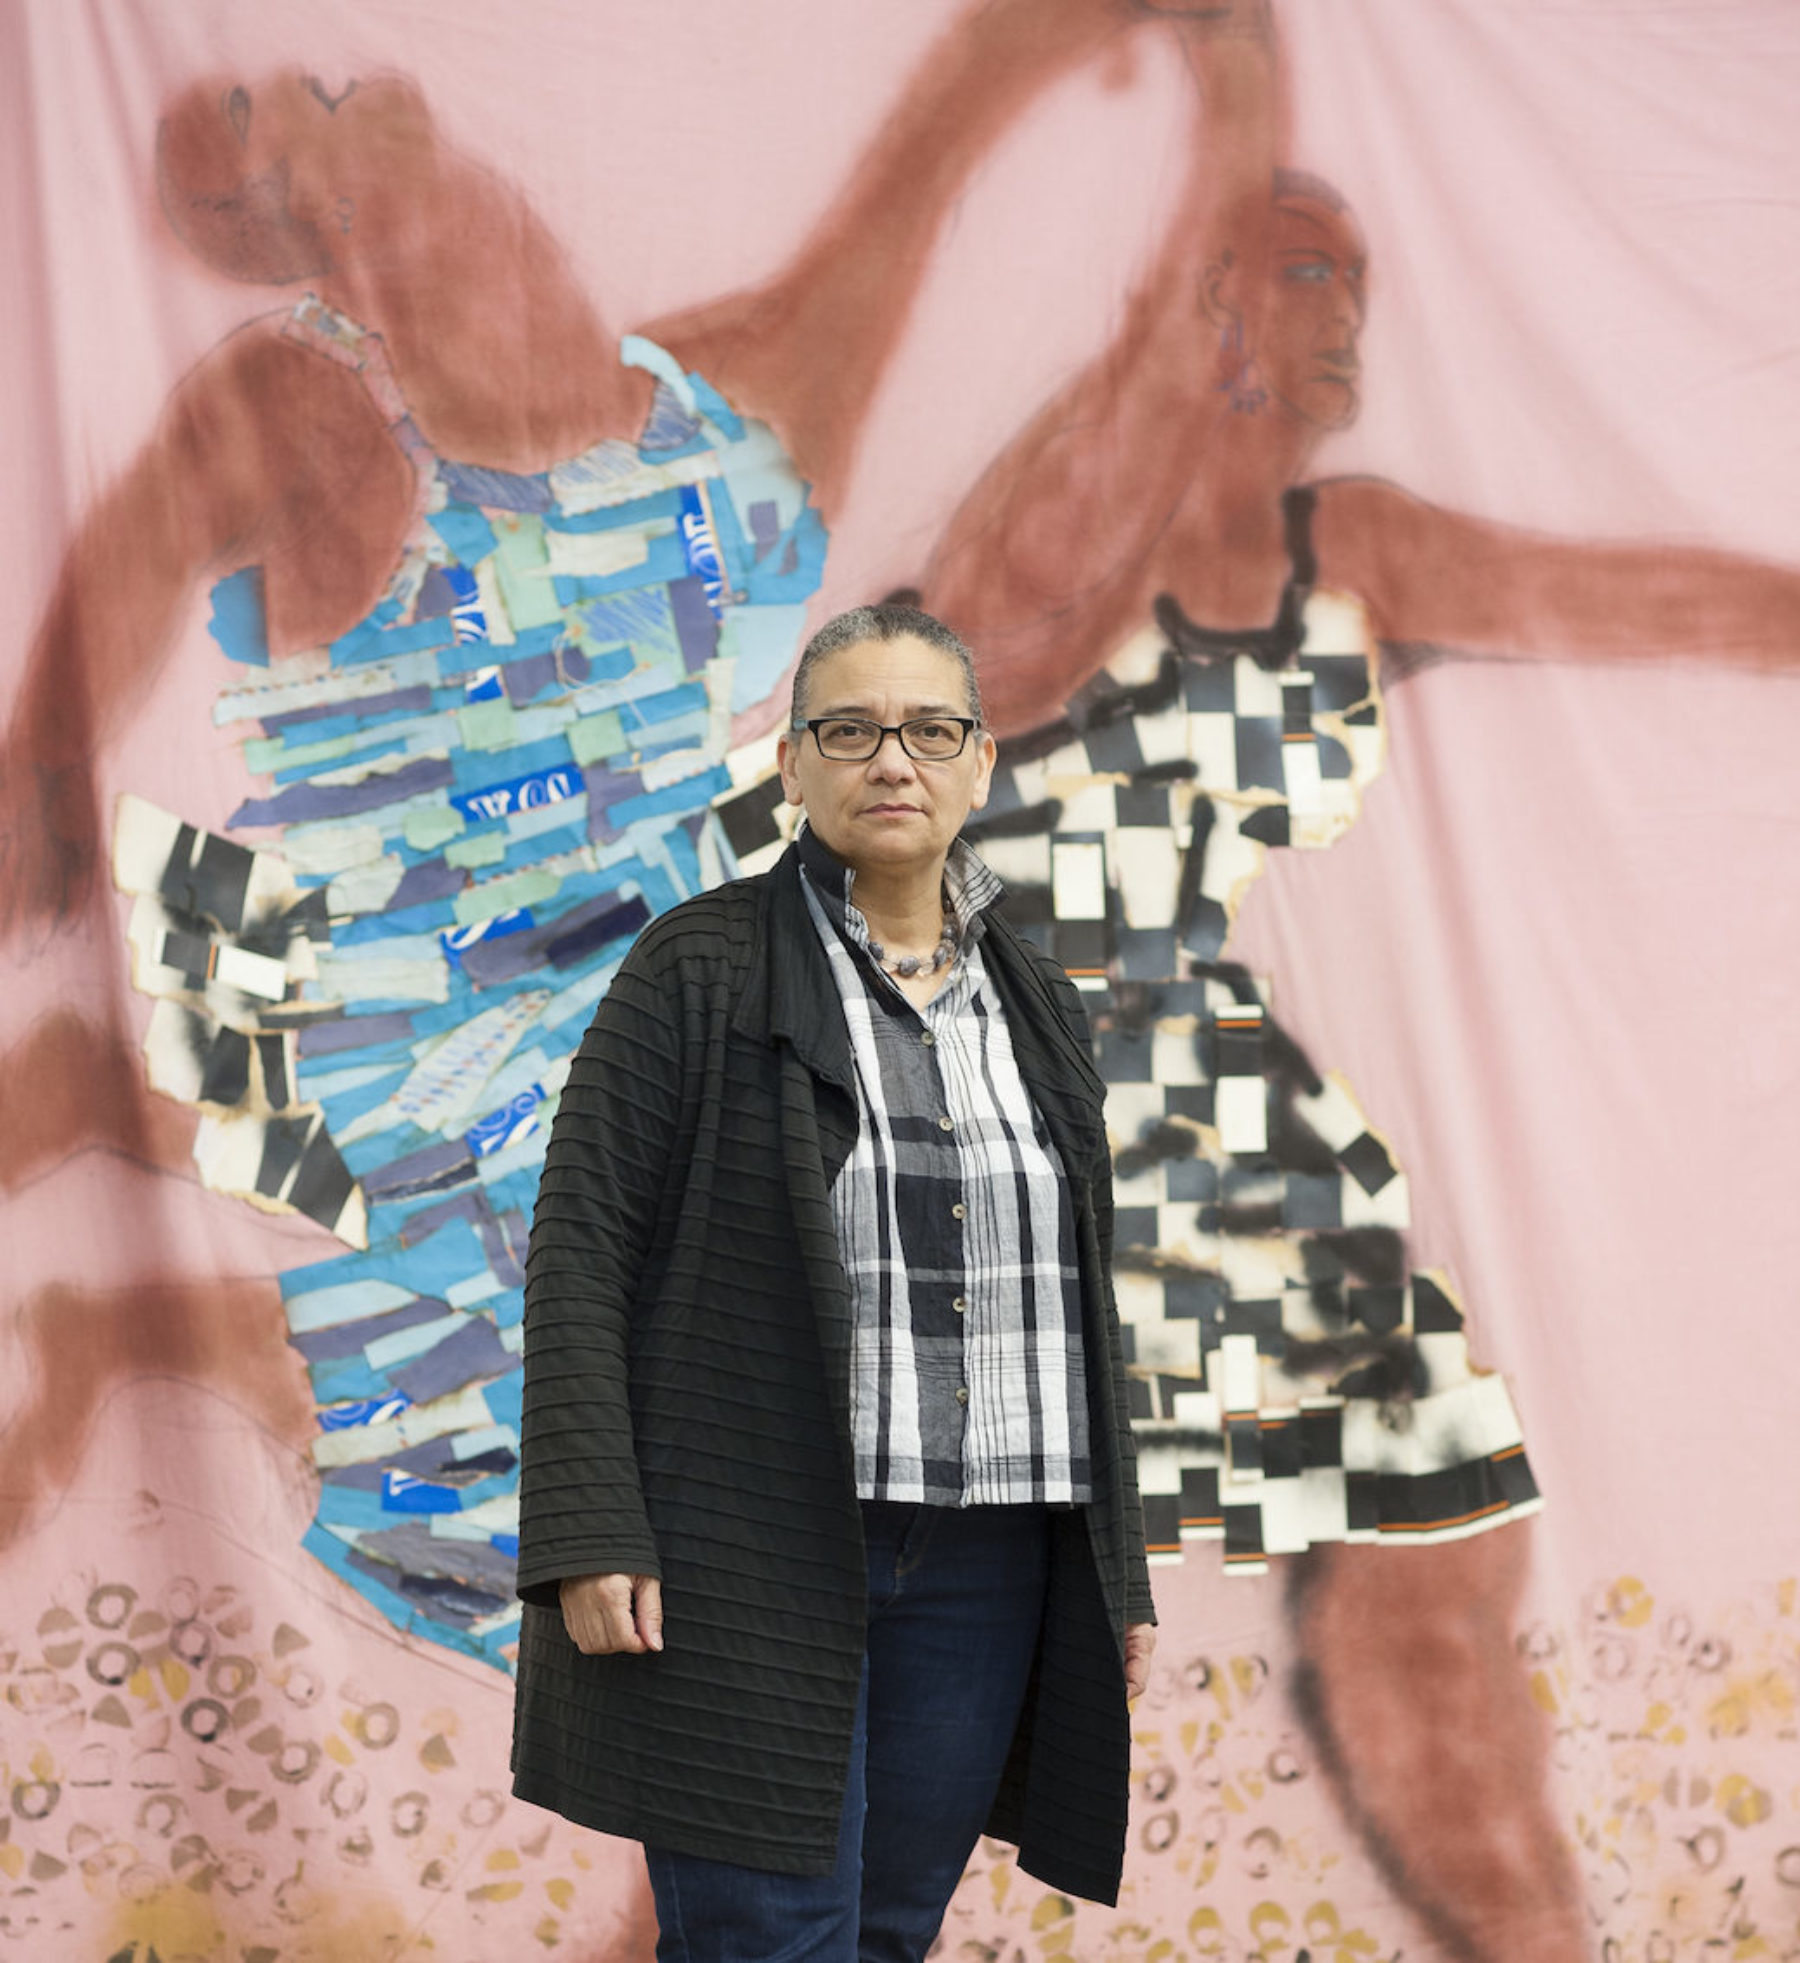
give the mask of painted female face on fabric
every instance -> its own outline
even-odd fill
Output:
[[[427,190],[433,134],[430,118],[416,87],[395,77],[345,84],[334,93],[318,77],[288,69],[250,85],[225,78],[197,83],[183,93],[158,128],[157,182],[164,210],[178,237],[209,265],[237,280],[281,285],[326,274],[342,255],[354,196],[375,180],[394,197]]]
[[[1306,196],[1283,198],[1273,206],[1267,293],[1255,349],[1260,377],[1277,402],[1303,421],[1325,429],[1343,428],[1353,420],[1360,406],[1358,342],[1366,311],[1366,251],[1351,214]]]
[[[777,750],[787,802],[802,807],[822,842],[853,869],[898,871],[940,863],[971,812],[986,804],[995,755],[994,738],[980,730],[972,733],[960,756],[943,762],[920,762],[908,756],[895,736],[885,738],[874,757],[864,762],[837,762],[822,756],[811,732],[785,733]],[[890,725],[929,715],[966,716],[972,713],[961,667],[953,657],[909,635],[890,640],[860,642],[826,657],[812,671],[803,712],[809,719],[840,714]]]

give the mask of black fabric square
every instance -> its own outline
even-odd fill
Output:
[[[1059,920],[1054,921],[1052,935],[1055,957],[1060,965],[1070,972],[1101,972],[1108,966],[1109,945],[1108,924],[1103,920]]]
[[[328,1227],[334,1226],[354,1187],[354,1181],[322,1124],[305,1147],[288,1201],[298,1211]]]
[[[1217,960],[1223,948],[1229,928],[1229,921],[1223,906],[1218,900],[1202,895],[1196,898],[1181,936],[1182,945],[1200,961],[1209,963]]]
[[[1372,1532],[1380,1526],[1380,1518],[1376,1474],[1353,1472],[1346,1476],[1346,1505],[1347,1527],[1351,1533]]]
[[[1150,1494],[1142,1496],[1142,1507],[1146,1552],[1159,1554],[1180,1553],[1180,1508],[1178,1499],[1175,1495]]]
[[[209,833],[204,836],[198,861],[191,874],[196,901],[185,910],[203,913],[217,921],[226,932],[236,934],[243,925],[245,900],[253,869],[254,854],[246,847]]]
[[[1216,1528],[1223,1525],[1223,1509],[1220,1501],[1218,1468],[1207,1466],[1183,1468],[1180,1502],[1181,1517],[1184,1525],[1200,1528]]]
[[[1240,819],[1239,829],[1242,834],[1267,846],[1285,849],[1291,840],[1289,807],[1284,802],[1257,806]]]
[[[1412,1325],[1416,1334],[1453,1333],[1463,1329],[1464,1319],[1451,1297],[1435,1282],[1423,1274],[1412,1277]]]
[[[1263,1558],[1264,1554],[1261,1514],[1259,1506],[1228,1505],[1223,1508],[1226,1534],[1225,1543],[1225,1560],[1229,1564],[1235,1561],[1249,1562]]]
[[[1235,669],[1229,661],[1204,663],[1184,663],[1181,672],[1182,699],[1187,711],[1205,713],[1226,713],[1235,711]]]
[[[1377,1476],[1377,1500],[1382,1528],[1421,1530],[1458,1523],[1480,1514],[1491,1504],[1485,1462],[1477,1462],[1417,1475],[1385,1474]]]
[[[1212,1032],[1213,1064],[1211,1074],[1218,1077],[1233,1076],[1259,1076],[1263,1074],[1266,1050],[1263,1029],[1259,1026],[1253,1029],[1230,1029],[1216,1026]]]
[[[1176,965],[1177,941],[1173,928],[1138,929],[1120,926],[1115,932],[1115,957],[1120,974],[1126,979],[1153,980],[1169,974]]]
[[[1258,1355],[1280,1358],[1284,1354],[1285,1340],[1281,1322],[1281,1302],[1279,1298],[1268,1299],[1232,1300],[1227,1301],[1223,1331],[1227,1335],[1250,1334],[1255,1337]]]
[[[1117,1248],[1137,1247],[1154,1248],[1158,1245],[1158,1220],[1156,1207],[1151,1206],[1139,1207],[1120,1207],[1114,1214],[1114,1243]]]
[[[1166,1195],[1173,1202],[1210,1202],[1216,1198],[1218,1187],[1218,1168],[1211,1160],[1197,1155],[1170,1163],[1165,1168]]]
[[[1336,1406],[1308,1408],[1302,1411],[1300,1421],[1302,1462],[1306,1468],[1328,1468],[1342,1466],[1342,1411]]]
[[[780,835],[775,816],[783,801],[783,788],[779,776],[773,776],[720,803],[715,807],[727,839],[737,856],[745,857],[776,842]]]
[[[221,1028],[210,1046],[199,1092],[200,1102],[228,1106],[240,1104],[249,1088],[250,1039],[235,1029]]]
[[[208,975],[213,945],[205,934],[177,929],[165,933],[159,957],[162,964],[175,969],[196,986],[203,985]]]
[[[1369,671],[1367,661],[1360,655],[1307,655],[1304,659],[1306,669],[1313,677],[1312,696],[1315,712],[1326,711],[1347,712],[1363,702],[1369,693]]]
[[[1394,1177],[1396,1169],[1387,1151],[1375,1137],[1364,1130],[1337,1153],[1340,1165],[1371,1195],[1380,1191]]]
[[[1491,1464],[1493,1484],[1498,1496],[1510,1507],[1520,1506],[1538,1498],[1539,1490],[1525,1453],[1521,1447],[1496,1455]]]
[[[1180,1116],[1199,1124],[1210,1126],[1214,1122],[1215,1100],[1214,1088],[1209,1082],[1195,1085],[1170,1085],[1165,1088],[1164,1109],[1171,1116]]]
[[[1202,1323],[1204,1337],[1209,1347],[1215,1344],[1223,1326],[1221,1313],[1225,1299],[1225,1286],[1221,1277],[1211,1274],[1176,1272],[1164,1275],[1164,1316],[1173,1319],[1196,1319]]]
[[[257,1049],[261,1066],[266,1101],[273,1110],[280,1110],[290,1102],[285,1040],[279,1035],[262,1035],[257,1038]]]
[[[1351,1286],[1346,1292],[1346,1305],[1349,1316],[1377,1335],[1391,1334],[1402,1326],[1405,1313],[1405,1290],[1401,1287],[1367,1287]]]
[[[322,944],[330,939],[329,900],[327,887],[319,886],[308,892],[287,909],[282,919],[290,937],[301,935],[314,942]]]
[[[1097,772],[1131,774],[1141,770],[1145,761],[1136,725],[1132,720],[1124,719],[1089,728],[1084,739],[1090,766]]]
[[[1170,791],[1166,784],[1139,782],[1118,789],[1114,795],[1118,826],[1166,829],[1172,822]]]
[[[1285,789],[1285,771],[1283,762],[1280,719],[1273,717],[1240,717],[1235,725],[1237,783],[1239,789],[1259,788],[1282,793]]]
[[[1235,1475],[1255,1474],[1261,1470],[1263,1461],[1261,1428],[1256,1416],[1230,1417],[1226,1420],[1226,1431],[1231,1465]]]
[[[1298,1418],[1263,1421],[1262,1442],[1264,1458],[1264,1477],[1270,1479],[1299,1478],[1302,1469],[1303,1443],[1302,1427]]]
[[[265,1129],[262,1154],[255,1189],[266,1197],[278,1197],[290,1173],[299,1160],[313,1122],[312,1116],[292,1118],[271,1119]]]
[[[1283,1224],[1290,1232],[1334,1228],[1341,1226],[1341,1188],[1338,1178],[1290,1172],[1286,1177],[1283,1201]]]
[[[1107,1084],[1130,1084],[1149,1083],[1154,1080],[1152,1035],[1150,1031],[1131,1031],[1115,1026],[1096,1031],[1098,1067]]]
[[[1321,734],[1316,739],[1316,743],[1321,777],[1326,780],[1348,780],[1353,774],[1353,761],[1347,748],[1335,738]]]

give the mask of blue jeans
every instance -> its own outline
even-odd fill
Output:
[[[866,1501],[863,1508],[869,1567],[866,1648],[835,1867],[826,1877],[793,1876],[652,1848],[645,1849],[659,1919],[658,1963],[919,1963],[931,1942],[992,1805],[1023,1703],[1042,1619],[1047,1557],[1047,1516],[1040,1506],[950,1508]]]

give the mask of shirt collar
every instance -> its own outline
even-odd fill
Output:
[[[803,819],[795,844],[802,873],[823,905],[834,927],[855,945],[867,949],[869,938],[867,922],[852,900],[855,871],[834,854]],[[953,840],[946,860],[944,888],[959,943],[968,948],[978,941],[986,928],[985,914],[1004,896],[1004,884],[963,838]]]

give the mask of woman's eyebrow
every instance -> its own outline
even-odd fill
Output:
[[[903,719],[908,720],[931,715],[967,715],[967,709],[940,701],[927,701],[907,706]],[[853,717],[877,721],[874,710],[865,704],[836,704],[817,711],[819,717]]]

